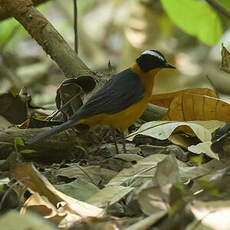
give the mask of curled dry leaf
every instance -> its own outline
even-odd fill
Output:
[[[80,201],[66,195],[55,189],[53,185],[49,183],[49,181],[36,170],[32,163],[17,163],[11,171],[11,176],[16,179],[22,182],[26,186],[34,193],[38,193],[40,197],[45,197],[54,207],[58,207],[60,203],[62,207],[61,212],[65,217],[59,222],[59,226],[63,227],[69,227],[74,223],[78,221],[82,220],[88,217],[102,217],[104,213],[103,210],[87,203]],[[47,207],[51,207],[48,204]]]
[[[63,81],[61,85],[58,87],[56,97],[55,99],[58,110],[60,110],[65,118],[68,118],[76,112],[80,107],[83,104],[82,101],[81,97],[83,93],[82,90],[81,86],[78,85],[77,80],[78,79],[71,78]]]
[[[177,134],[172,134],[168,139],[175,145],[182,147],[184,149],[188,149],[188,147],[197,143],[197,141],[192,138],[184,133],[175,133]]]
[[[224,45],[222,44],[221,54],[222,58],[221,66],[220,69],[228,73],[230,73],[230,52],[226,49]]]
[[[213,152],[218,153],[219,156],[221,160],[229,158],[230,148],[230,123],[226,123],[224,126],[217,129],[212,133],[212,141],[211,148]]]
[[[195,217],[199,220],[205,225],[211,228],[212,229],[225,230],[229,230],[230,222],[230,201],[228,200],[220,200],[218,201],[213,201],[207,202],[199,201],[195,201],[191,204],[190,208]]]
[[[212,90],[207,88],[195,88],[191,89],[187,89],[174,92],[170,93],[162,94],[158,94],[152,95],[150,102],[155,105],[157,105],[163,107],[169,108],[170,105],[174,98],[184,94],[202,95],[210,96],[211,97],[218,98],[217,94]]]
[[[211,158],[219,159],[217,154],[213,153],[210,148],[211,144],[212,132],[225,123],[220,121],[211,120],[209,121],[201,121],[179,122],[161,121],[157,121],[149,122],[144,124],[135,132],[129,135],[128,140],[132,141],[134,137],[139,134],[152,137],[161,140],[169,139],[171,142],[197,154],[203,153],[207,154]],[[194,136],[198,138],[202,142],[207,144],[201,144],[201,143],[196,146],[197,142],[193,144],[193,140],[192,140],[187,137]],[[193,146],[189,150],[189,146]]]
[[[226,122],[230,121],[230,104],[227,103],[217,98],[212,97],[203,95],[187,94],[183,94],[174,98],[170,104],[168,112],[162,120],[184,121],[201,120],[217,120]]]
[[[43,196],[41,197],[38,193],[34,193],[27,199],[22,208],[20,211],[20,214],[24,214],[28,211],[31,211],[39,214],[45,218],[56,224],[58,224],[65,218],[66,214],[67,213],[61,212],[55,206],[49,202],[47,198]],[[79,219],[79,215],[75,218]]]
[[[199,154],[204,153],[211,158],[213,158],[219,160],[218,154],[214,153],[211,149],[211,141],[207,141],[209,142],[200,143],[196,145],[192,145],[188,147],[188,150],[194,153]]]
[[[160,140],[164,140],[169,138],[172,134],[179,133],[185,133],[191,136],[195,136],[201,140],[203,142],[210,141],[211,139],[211,133],[217,128],[223,125],[224,124],[223,122],[215,121],[198,121],[182,122],[160,121],[152,121],[154,122],[149,122],[144,124],[135,132],[129,135],[127,139],[131,141],[132,141],[135,136],[139,134],[149,136]]]

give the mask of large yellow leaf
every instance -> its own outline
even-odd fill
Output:
[[[168,108],[170,105],[170,104],[174,98],[183,94],[192,94],[203,95],[210,96],[216,98],[218,98],[217,94],[212,90],[207,88],[194,88],[192,89],[187,89],[174,92],[171,93],[161,94],[152,95],[151,101],[150,101],[151,103],[159,106]]]
[[[201,95],[187,94],[183,94],[174,98],[171,103],[169,107],[169,111],[168,112],[162,120],[186,121],[197,120],[217,120],[221,121],[228,122],[230,121],[230,104],[227,103],[219,99],[213,97]]]

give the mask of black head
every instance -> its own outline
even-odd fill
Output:
[[[136,60],[137,63],[143,72],[147,72],[153,69],[158,68],[175,68],[175,67],[169,64],[164,57],[159,51],[153,50],[145,50]]]

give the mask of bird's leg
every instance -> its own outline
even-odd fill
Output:
[[[119,132],[121,133],[122,143],[123,148],[123,152],[126,153],[127,152],[126,147],[126,142],[125,138],[124,133],[123,131]]]
[[[117,154],[119,154],[119,152],[117,142],[116,136],[115,129],[111,128],[111,132],[113,137],[114,142]]]
[[[109,133],[110,129],[108,128],[109,129],[105,129],[104,133],[102,135],[102,141],[100,142],[103,142],[108,135],[109,137]]]

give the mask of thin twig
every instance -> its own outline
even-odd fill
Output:
[[[215,0],[206,0],[207,3],[214,9],[227,18],[230,19],[230,12],[227,10],[220,4]]]
[[[4,202],[6,198],[9,194],[12,190],[13,192],[14,187],[15,187],[21,182],[17,181],[15,182],[11,185],[9,187],[5,193],[3,195],[1,200],[0,201],[0,210],[2,210],[2,207]]]
[[[215,85],[208,75],[206,75],[206,77],[209,82],[213,88],[216,94],[218,95],[218,91],[215,86]]]
[[[94,181],[92,177],[85,171],[87,170],[84,170],[81,166],[77,165],[77,166],[83,173],[84,174],[88,177],[92,184],[96,185],[97,187],[97,185]]]
[[[77,4],[77,0],[73,0],[74,14],[74,39],[75,37],[74,41],[75,43],[74,42],[75,48],[75,52],[78,53],[78,11]]]

